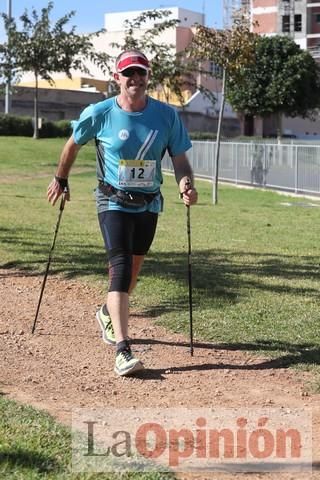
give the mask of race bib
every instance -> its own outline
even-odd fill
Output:
[[[121,159],[119,163],[118,174],[118,180],[119,186],[128,187],[150,187],[154,185],[154,181],[156,169],[156,161],[152,160],[125,160]]]

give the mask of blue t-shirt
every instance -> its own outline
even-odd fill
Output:
[[[118,189],[134,192],[152,193],[159,192],[162,181],[161,161],[167,149],[171,157],[185,152],[192,146],[187,132],[175,110],[171,107],[150,97],[147,97],[147,106],[140,112],[128,112],[121,109],[117,104],[116,97],[112,97],[96,104],[90,105],[81,113],[79,120],[73,122],[73,135],[75,143],[84,144],[95,138],[96,146],[97,176],[99,180],[109,184]],[[126,209],[111,201],[106,201],[106,197],[97,188],[96,193],[98,211],[113,210],[133,211],[133,209]],[[135,212],[147,210],[158,213],[161,207],[160,195],[157,195],[152,202],[145,207],[134,209]]]

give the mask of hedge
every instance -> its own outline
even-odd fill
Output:
[[[33,137],[33,121],[32,117],[27,117],[11,115],[0,114],[0,136],[22,136]],[[40,129],[39,130],[39,137],[42,138],[69,137],[73,131],[69,120],[49,121],[44,120]],[[209,140],[216,141],[216,134],[212,132],[190,132],[190,136],[191,140]]]
[[[195,131],[193,132],[189,132],[189,137],[190,135],[191,140],[199,140],[197,141],[208,140],[215,141],[216,139],[216,133],[211,132],[207,132]]]
[[[0,114],[0,136],[23,136],[32,137],[34,130],[32,117],[25,117],[12,115]],[[42,138],[69,137],[72,131],[70,120],[62,120],[54,122],[44,120],[39,131],[39,137]]]

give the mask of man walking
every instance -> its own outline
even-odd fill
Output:
[[[114,78],[120,89],[119,95],[87,107],[73,124],[73,133],[63,148],[55,177],[49,185],[47,195],[49,201],[53,206],[68,184],[68,176],[79,149],[91,139],[95,139],[98,183],[96,195],[98,218],[109,261],[109,284],[107,301],[97,313],[97,318],[103,333],[104,342],[116,345],[115,372],[120,375],[129,375],[144,369],[142,362],[133,356],[128,339],[129,295],[135,286],[145,257],[152,243],[156,229],[158,214],[162,208],[162,196],[159,190],[162,182],[161,160],[167,150],[172,159],[175,175],[184,204],[188,206],[197,203],[197,192],[194,187],[192,170],[185,153],[192,146],[189,137],[176,111],[171,107],[148,96],[146,92],[150,71],[149,61],[143,53],[137,50],[129,50],[121,53],[116,60]],[[71,199],[68,192],[66,198]]]

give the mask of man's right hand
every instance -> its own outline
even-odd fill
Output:
[[[47,191],[47,198],[50,203],[54,206],[60,196],[64,193],[65,193],[66,197],[65,197],[68,202],[70,199],[70,191],[67,179],[60,179],[60,180],[55,177],[49,185]],[[65,180],[62,183],[61,180]]]

